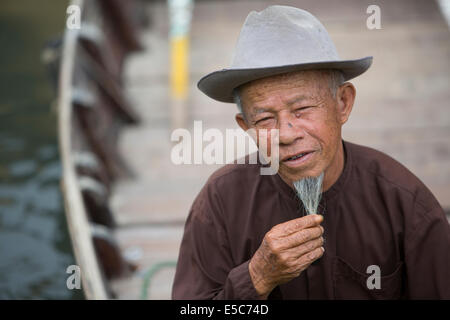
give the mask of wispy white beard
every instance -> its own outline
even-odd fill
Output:
[[[317,214],[317,209],[321,198],[322,192],[322,184],[324,176],[323,172],[317,177],[307,177],[293,183],[296,190],[299,198],[303,204],[307,214]]]

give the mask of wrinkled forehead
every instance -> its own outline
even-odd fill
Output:
[[[328,94],[329,88],[329,71],[323,70],[310,70],[306,71],[300,71],[284,74],[272,76],[247,83],[240,87],[240,93],[242,98],[252,103],[261,102],[282,96],[288,99],[300,95],[305,98],[310,98],[312,99],[320,97],[325,94]]]

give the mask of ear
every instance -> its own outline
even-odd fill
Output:
[[[346,82],[340,86],[337,92],[336,98],[337,102],[337,106],[338,118],[341,124],[344,124],[348,119],[352,110],[354,102],[356,95],[356,90],[352,83]]]
[[[246,131],[250,128],[249,127],[245,119],[243,114],[242,113],[238,113],[237,115],[236,113],[235,119],[237,123],[242,130]]]

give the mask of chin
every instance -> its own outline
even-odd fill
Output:
[[[324,171],[319,169],[315,168],[299,170],[297,172],[293,172],[292,169],[285,170],[281,170],[281,167],[280,170],[280,175],[281,175],[291,182],[298,181],[307,177],[317,177]]]

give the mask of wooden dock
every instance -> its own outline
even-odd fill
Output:
[[[450,33],[447,25],[434,1],[375,1],[381,8],[381,30],[369,30],[366,26],[367,8],[373,1],[348,0],[336,2],[302,1],[302,8],[311,12],[325,25],[336,45],[341,58],[356,58],[373,54],[374,63],[367,73],[352,81],[357,89],[357,98],[350,120],[344,127],[344,139],[381,150],[398,160],[418,176],[434,193],[444,208],[450,208],[450,50]],[[126,91],[142,121],[139,126],[126,129],[120,137],[120,151],[135,175],[133,179],[123,180],[115,185],[110,205],[118,223],[115,235],[126,257],[136,263],[139,268],[132,276],[111,281],[118,299],[140,299],[146,271],[159,263],[176,261],[185,221],[193,200],[210,175],[220,165],[174,165],[170,159],[171,149],[174,143],[170,141],[173,117],[168,85],[169,79],[168,11],[165,2],[148,2],[148,10],[153,24],[140,35],[146,50],[130,57],[126,64]],[[216,102],[203,95],[196,87],[197,81],[206,73],[228,66],[241,25],[249,11],[262,9],[276,1],[196,1],[193,14],[190,42],[190,90],[186,105],[185,128],[192,130],[194,120],[203,120],[203,128],[237,129],[234,119],[236,106]],[[148,299],[170,299],[175,268],[165,267],[153,275],[148,290]],[[298,1],[284,1],[283,4],[298,6]]]

